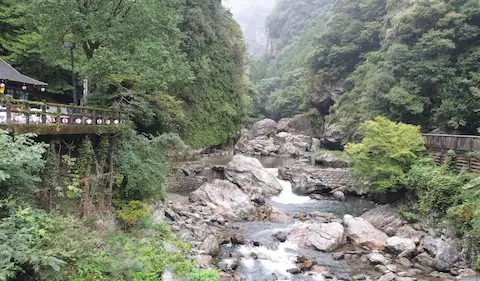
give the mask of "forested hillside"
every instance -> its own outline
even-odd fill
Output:
[[[313,44],[317,35],[323,32],[328,17],[331,0],[280,0],[267,21],[268,40],[269,40],[265,56],[253,63],[252,72],[252,79],[256,84],[260,101],[258,108],[260,114],[276,119],[290,116],[305,111],[308,106],[307,97],[311,90],[308,65],[308,58],[314,51]]]
[[[63,41],[70,40],[76,41],[75,57],[77,77],[81,81],[88,77],[89,93],[85,104],[106,106],[123,109],[130,114],[140,130],[152,133],[179,132],[187,142],[195,146],[202,146],[222,143],[235,135],[247,111],[244,104],[249,102],[245,85],[244,64],[245,47],[239,27],[219,1],[182,1],[172,0],[150,1],[83,1],[1,0],[0,5],[1,12],[0,21],[2,53],[11,64],[26,74],[48,82],[50,91],[62,94],[71,92],[69,50],[63,47]]]
[[[480,56],[480,2],[475,0],[453,1],[441,0],[437,1],[409,0],[394,1],[380,0],[366,1],[338,0],[329,5],[329,1],[292,1],[284,0],[279,2],[269,19],[268,27],[270,44],[264,59],[258,63],[254,76],[262,103],[260,109],[263,114],[276,119],[306,111],[312,102],[324,116],[331,104],[336,103],[327,119],[327,124],[342,124],[350,136],[354,136],[359,124],[378,115],[384,115],[394,120],[421,125],[423,131],[437,130],[441,131],[476,134],[479,126],[480,112],[479,83],[480,67],[478,63]]]
[[[315,87],[321,96],[325,85],[340,84],[344,87],[346,92],[334,110],[333,121],[344,124],[349,131],[353,135],[360,121],[367,120],[377,115],[384,115],[394,120],[421,125],[424,131],[438,129],[442,131],[475,134],[479,125],[480,113],[479,84],[480,66],[478,62],[480,54],[480,2],[475,0],[461,1],[393,1],[377,0],[370,1],[337,1],[334,6],[332,19],[329,23],[327,29],[318,42],[315,55],[311,59],[311,67],[315,74]]]

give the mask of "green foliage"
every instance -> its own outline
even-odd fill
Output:
[[[40,179],[39,174],[44,165],[44,161],[42,158],[47,146],[42,143],[35,143],[33,139],[34,135],[19,135],[14,137],[0,130],[0,199],[4,199],[10,197],[27,198],[31,198],[37,190],[37,184]]]
[[[160,137],[147,137],[142,135],[138,135],[131,131],[122,137],[117,156],[117,173],[116,177],[117,181],[117,186],[116,191],[118,199],[125,200],[140,200],[159,199],[164,197],[164,189],[165,173],[167,165],[165,154],[165,150],[170,143],[164,141],[170,138]]]
[[[219,277],[217,272],[213,270],[199,270],[195,271],[189,275],[189,281],[218,281]]]
[[[406,211],[401,211],[400,214],[404,220],[405,219],[407,222],[412,223],[416,222],[420,219],[420,215],[417,214],[417,213]]]
[[[405,124],[392,122],[383,117],[378,117],[373,121],[368,121],[362,124],[361,128],[363,137],[362,142],[357,144],[351,143],[347,144],[345,151],[352,161],[353,167],[352,171],[359,184],[368,186],[370,192],[382,193],[388,191],[394,191],[400,187],[405,187],[407,183],[407,173],[410,169],[411,165],[425,152],[425,148],[422,136],[418,127]]]
[[[480,195],[480,177],[477,177],[468,183],[462,188],[465,190],[475,189],[474,190],[474,195],[476,196]]]
[[[43,276],[52,281],[60,272],[61,268],[91,255],[94,239],[91,230],[86,228],[76,218],[48,214],[40,210],[22,207],[11,202],[4,203],[7,209],[3,209],[0,224],[0,236],[2,240],[0,247],[0,280],[8,280],[15,277],[18,273],[23,272],[29,275]]]
[[[82,281],[93,280],[101,280],[136,281],[145,280],[158,281],[161,273],[170,267],[175,269],[176,274],[184,277],[188,276],[194,272],[194,264],[192,261],[185,259],[184,255],[189,247],[176,247],[182,244],[174,237],[167,226],[163,224],[159,224],[152,229],[128,234],[118,232],[107,239],[108,247],[103,249],[96,255],[88,259],[83,260],[78,263],[76,271],[73,275],[69,276],[68,280]],[[178,249],[178,252],[172,252],[164,245],[171,244]],[[144,236],[148,233],[148,237]]]
[[[426,1],[414,2],[403,0],[390,3],[384,0],[362,1],[351,0],[345,1],[337,0],[334,5],[332,19],[327,25],[327,31],[319,37],[316,54],[311,59],[312,71],[316,74],[313,83],[318,86],[341,83],[346,86],[347,90],[333,110],[333,121],[342,123],[348,130],[350,137],[354,137],[360,122],[372,119],[378,115],[383,115],[393,120],[422,126],[424,130],[439,128],[445,131],[453,131],[472,134],[477,134],[479,114],[479,95],[478,86],[480,67],[472,61],[479,58],[480,23],[478,19],[480,7],[470,1],[453,2],[444,0],[433,3]]]
[[[151,211],[148,205],[140,201],[132,200],[127,203],[117,202],[117,215],[120,220],[128,226],[132,226],[137,225],[140,219],[147,217]]]
[[[245,48],[241,32],[229,13],[218,0],[196,1],[162,0],[157,1],[147,0],[127,1],[119,0],[103,1],[99,0],[87,1],[81,4],[74,0],[59,1],[47,0],[10,0],[1,6],[0,24],[2,48],[2,55],[6,55],[9,62],[26,74],[49,83],[49,91],[65,94],[71,94],[70,75],[70,51],[62,45],[65,40],[74,41],[78,44],[74,52],[77,80],[88,79],[88,95],[82,98],[85,103],[120,110],[130,116],[140,131],[155,134],[169,132],[176,132],[194,146],[205,146],[223,143],[234,136],[245,116],[250,114],[251,103],[248,80],[245,75],[244,62]]]
[[[314,51],[314,42],[317,35],[322,33],[328,20],[331,0],[280,0],[268,18],[267,26],[270,48],[265,55],[253,63],[252,78],[256,85],[260,101],[257,105],[257,113],[277,120],[284,117],[289,117],[307,111],[309,106],[307,100],[311,92],[310,72],[308,66],[308,58]]]

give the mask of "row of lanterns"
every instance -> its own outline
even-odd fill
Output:
[[[0,88],[5,88],[6,86],[6,84],[2,82],[1,84],[0,82]],[[21,88],[23,89],[21,90],[25,90],[23,91],[27,90],[27,86],[25,85],[24,84]],[[46,88],[44,87],[42,87],[39,89],[43,92],[47,91],[46,90]]]
[[[62,118],[61,121],[62,124],[67,124],[69,123],[69,119],[67,118]],[[88,119],[84,122],[88,125],[92,125],[93,124],[93,120],[92,119]],[[78,118],[73,121],[77,124],[82,124],[82,120],[83,121],[81,118]],[[97,119],[96,122],[96,124],[101,125],[104,123],[102,119]],[[110,120],[105,120],[105,125],[111,125],[112,123],[112,121]],[[121,122],[120,121],[116,119],[114,120],[113,120],[113,124],[117,125]]]

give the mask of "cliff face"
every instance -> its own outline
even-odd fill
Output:
[[[267,18],[275,5],[275,0],[266,0],[262,1],[250,0],[223,0],[222,2],[231,12],[236,21],[238,22],[242,30],[250,55],[254,57],[259,57],[264,54],[267,47],[267,39],[266,24]]]

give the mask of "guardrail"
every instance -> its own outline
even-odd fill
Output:
[[[462,135],[431,134],[423,134],[423,135],[427,149],[431,151],[444,151],[453,150],[457,152],[465,152],[480,151],[480,136]]]
[[[50,124],[65,125],[117,125],[125,123],[127,119],[122,113],[105,109],[94,108],[52,103],[18,100],[5,97],[0,98],[0,124],[23,124],[46,125]]]

